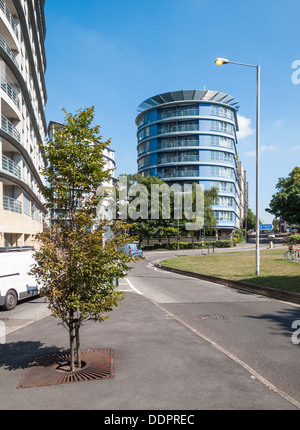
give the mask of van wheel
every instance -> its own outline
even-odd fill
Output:
[[[16,307],[18,300],[17,295],[14,290],[9,290],[6,295],[5,297],[5,301],[3,307],[4,309],[8,311],[12,310]]]

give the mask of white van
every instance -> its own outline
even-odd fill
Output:
[[[14,251],[10,252],[0,252],[0,307],[8,311],[14,309],[19,301],[28,297],[38,295],[39,293],[38,285],[34,277],[28,274],[34,261],[32,251],[25,251],[19,252]]]
[[[133,243],[129,243],[120,248],[120,250],[129,255],[135,257],[143,257],[143,252],[142,250],[137,244]]]

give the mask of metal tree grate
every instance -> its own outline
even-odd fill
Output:
[[[69,354],[65,353],[46,356],[37,357],[16,388],[18,389],[38,387],[71,383],[113,378],[113,353],[112,349],[104,349],[83,351],[81,354],[82,368],[74,371],[67,370],[67,364],[69,361]]]

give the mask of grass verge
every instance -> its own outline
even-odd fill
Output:
[[[260,276],[255,276],[255,251],[219,253],[197,256],[176,257],[163,261],[161,264],[166,267],[174,268],[216,277],[244,282],[285,291],[290,291],[300,293],[300,264],[290,261],[285,260],[284,255],[285,250],[268,250],[260,252]]]

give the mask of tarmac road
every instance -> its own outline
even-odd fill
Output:
[[[0,319],[6,324],[14,320],[14,329],[7,333],[6,342],[0,346],[0,409],[37,410],[41,409],[118,411],[123,410],[249,410],[295,410],[300,408],[299,373],[296,368],[300,348],[291,342],[290,322],[299,314],[299,307],[249,294],[241,293],[218,285],[160,271],[154,268],[153,262],[166,254],[159,253],[147,253],[145,261],[137,263],[127,278],[121,281],[119,287],[127,297],[111,314],[109,320],[99,324],[88,322],[81,329],[81,349],[113,348],[114,357],[114,378],[110,379],[26,389],[16,388],[31,363],[37,356],[57,353],[68,349],[68,334],[49,313],[43,299],[36,299],[22,304],[11,313],[0,313]]]
[[[300,403],[300,381],[299,372],[300,334],[297,339],[299,344],[294,344],[292,337],[295,330],[291,328],[294,321],[299,321],[300,327],[300,306],[240,291],[219,285],[160,270],[154,266],[155,262],[174,255],[191,255],[197,252],[179,251],[163,253],[158,252],[146,254],[146,261],[134,267],[133,271],[129,274],[129,280],[141,293],[204,339],[211,343],[246,368],[250,369],[251,373],[268,385]]]

